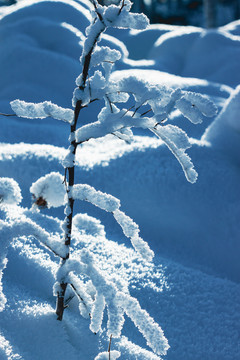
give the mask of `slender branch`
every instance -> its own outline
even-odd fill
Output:
[[[141,117],[152,111],[151,107],[150,109],[141,114]]]
[[[121,116],[123,117],[132,109],[134,108],[134,105],[132,106],[125,111],[125,113]]]
[[[109,360],[110,360],[111,344],[112,340],[112,335],[111,333],[110,337],[108,349],[109,356]]]
[[[65,309],[71,301],[71,300],[75,298],[75,294],[74,293],[68,297],[65,301]]]
[[[48,249],[55,255],[62,259],[63,259],[63,257],[49,246],[48,244],[40,242],[40,243]]]
[[[102,23],[103,21],[103,19],[101,14],[99,13],[97,3],[95,0],[91,0],[95,9],[95,11],[99,18]]]
[[[109,95],[106,95],[106,99],[107,99],[109,104],[111,113],[113,113],[113,110],[112,103],[109,97],[107,96]]]
[[[85,307],[86,307],[86,305],[83,299],[77,290],[73,283],[70,284],[72,288],[80,300],[81,300]]]
[[[132,115],[132,117],[134,117],[137,111],[142,107],[143,103],[141,104],[137,107],[136,108]]]
[[[118,15],[120,15],[120,14],[123,9],[125,5],[124,0],[122,0],[122,4],[120,9],[119,10]]]
[[[68,214],[65,218],[66,229],[65,230],[65,236],[64,241],[67,248],[66,255],[61,262],[60,267],[62,267],[69,258],[70,254],[70,250],[72,231],[72,220],[73,216],[74,200],[71,195],[71,189],[75,183],[75,161],[73,161],[73,165],[65,169],[68,175],[68,184],[66,183],[67,187],[66,190],[68,198],[68,202],[67,204],[68,210]],[[82,80],[81,84],[79,87],[80,90],[84,90],[89,73],[90,62],[93,51],[98,41],[101,34],[105,30],[106,26],[103,22],[103,20],[97,10],[97,3],[93,0],[94,6],[100,20],[103,24],[102,28],[98,32],[93,40],[92,45],[90,49],[83,59]],[[74,120],[71,126],[70,131],[71,137],[70,147],[72,150],[73,157],[75,158],[77,146],[80,144],[75,141],[75,133],[80,112],[85,106],[82,105],[82,100],[78,100],[75,107],[74,112]],[[57,295],[57,302],[56,309],[57,319],[61,321],[65,307],[64,298],[68,283],[63,279],[60,285],[60,290]]]
[[[11,117],[12,116],[18,116],[15,114],[10,114],[0,113],[1,116]]]

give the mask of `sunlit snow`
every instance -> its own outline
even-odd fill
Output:
[[[115,135],[90,140],[78,148],[76,156],[76,178],[85,188],[86,196],[81,198],[78,186],[74,189],[77,200],[74,220],[72,259],[78,263],[83,248],[93,254],[94,267],[110,282],[114,280],[118,288],[130,293],[162,328],[170,346],[166,356],[160,356],[167,360],[238,360],[240,356],[239,330],[240,318],[240,241],[240,130],[240,20],[214,30],[166,25],[151,25],[145,30],[117,30],[103,34],[100,45],[112,47],[106,60],[117,59],[110,81],[121,79],[123,85],[130,77],[146,81],[159,88],[179,89],[190,97],[193,91],[204,96],[198,99],[203,122],[195,126],[183,116],[185,104],[181,103],[171,114],[166,133],[179,126],[191,136],[189,144],[181,133],[181,151],[192,145],[188,152],[192,160],[185,159],[194,183],[196,175],[191,166],[193,161],[199,177],[194,185],[187,182],[181,167],[160,139],[154,138],[152,132],[134,128],[135,139],[129,144],[122,141]],[[64,250],[59,239],[62,232],[64,193],[64,174],[62,162],[69,161],[68,136],[72,115],[72,97],[76,78],[81,72],[79,59],[82,53],[85,30],[89,25],[91,4],[82,0],[21,0],[16,5],[1,8],[0,19],[0,176],[0,317],[0,360],[47,360],[108,359],[109,338],[106,332],[107,313],[101,318],[94,318],[93,328],[103,330],[96,336],[89,329],[89,317],[86,308],[79,311],[87,318],[80,317],[76,299],[70,301],[62,323],[56,321],[54,296],[52,290],[58,268],[58,259],[48,248],[53,248],[58,255],[64,256]],[[111,358],[127,360],[159,360],[127,317],[121,340],[113,338]],[[124,236],[121,228],[112,215],[94,207],[84,199],[89,196],[105,210],[114,212],[127,236],[134,237],[136,247],[152,252],[141,242],[143,238],[155,253],[153,262],[143,261]],[[104,104],[95,102],[81,113],[81,126],[97,121],[97,115]],[[1,115],[14,113],[9,103],[20,98],[16,111],[22,116],[24,104],[35,102],[40,105],[31,107],[33,114],[32,118]],[[105,87],[101,73],[90,79],[95,87]],[[218,108],[218,112],[210,105],[202,111],[201,104],[207,95]],[[40,197],[47,201],[47,206],[40,210],[31,203]],[[118,198],[121,202],[121,211],[133,218],[132,222],[120,215]],[[101,50],[95,52],[92,62],[97,65]],[[101,310],[104,306],[100,291],[98,305]],[[17,235],[9,247],[9,237],[12,233]],[[91,297],[84,299],[91,308]],[[121,18],[120,25],[125,28],[125,20]],[[88,191],[93,187],[98,190],[93,194]],[[39,222],[45,231],[41,233],[38,227]],[[51,119],[57,115],[63,122]],[[109,9],[109,21],[112,15]]]

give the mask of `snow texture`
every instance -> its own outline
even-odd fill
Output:
[[[130,238],[133,246],[136,251],[145,259],[149,261],[151,261],[154,256],[154,255],[153,251],[149,248],[148,244],[141,238],[139,236],[139,228],[137,224],[129,217],[124,213],[118,209],[113,212],[114,217],[121,227],[125,236]]]
[[[74,185],[73,190],[72,188],[71,196],[75,199],[86,201],[87,201],[100,208],[108,212],[112,212],[119,208],[120,206],[120,201],[116,198],[108,194],[96,190],[92,187],[90,185],[84,184],[76,184],[78,185]]]
[[[95,237],[99,236],[103,236],[105,235],[105,231],[104,227],[99,220],[86,214],[78,214],[73,217],[73,224],[78,232],[83,233],[94,236]]]
[[[84,250],[81,253],[81,261],[86,266],[79,265],[81,271],[91,278],[93,284],[97,291],[97,295],[96,299],[97,303],[94,307],[92,315],[91,328],[94,330],[100,329],[101,323],[103,318],[104,304],[104,297],[108,311],[108,334],[116,338],[120,337],[122,328],[124,323],[124,311],[129,316],[136,326],[146,339],[149,346],[159,355],[166,354],[166,352],[169,347],[168,343],[161,328],[154,321],[145,310],[142,310],[137,300],[126,294],[117,290],[116,286],[105,279],[101,273],[94,267],[92,255],[88,251]],[[70,261],[70,265],[67,266],[68,272],[77,265],[75,261]],[[59,278],[63,278],[61,274]],[[62,269],[60,269],[60,270],[62,274]]]
[[[105,306],[105,300],[103,295],[97,293],[96,296],[94,303],[92,314],[91,324],[90,325],[90,330],[94,333],[98,333],[101,328]]]
[[[104,62],[116,62],[116,61],[121,59],[121,54],[118,50],[112,49],[108,48],[110,47],[102,46],[97,46],[94,51],[91,58],[91,61],[90,65],[94,67]],[[79,85],[78,82],[77,85]]]
[[[121,353],[119,351],[113,350],[112,351],[111,350],[109,354],[109,352],[105,352],[99,353],[95,359],[96,360],[109,360],[109,356],[112,360],[114,360],[118,359],[121,355]]]
[[[65,109],[54,104],[50,101],[45,101],[41,103],[36,104],[34,103],[28,103],[24,101],[19,100],[15,100],[10,103],[13,111],[14,111],[17,116],[22,117],[33,119],[38,118],[42,119],[50,116],[54,118],[54,119],[61,120],[67,122],[71,124],[73,122],[74,114],[73,110],[71,109]]]
[[[66,191],[64,182],[64,178],[60,173],[54,172],[52,172],[40,178],[34,183],[30,186],[30,191],[33,195],[36,200],[40,198],[46,201],[47,204],[46,204],[48,208],[61,206],[65,204],[65,197]]]
[[[7,178],[3,177],[1,178],[0,179],[0,204],[13,204],[18,205],[22,200],[21,190],[17,182],[12,179],[13,178]]]
[[[189,182],[194,183],[196,182],[198,176],[191,161],[189,157],[184,151],[191,146],[187,136],[181,129],[175,126],[169,125],[163,127],[159,125],[152,130],[167,146],[177,159],[181,165],[186,177]]]
[[[199,179],[193,187],[187,182],[161,141],[142,129],[133,129],[138,135],[131,144],[122,143],[116,137],[122,129],[117,131],[116,135],[91,140],[81,146],[81,152],[76,156],[77,172],[80,180],[121,199],[122,207],[139,224],[143,238],[148,240],[155,253],[155,263],[141,262],[133,249],[125,246],[117,224],[104,212],[100,217],[97,209],[91,212],[92,217],[99,217],[106,226],[105,235],[94,220],[80,218],[74,231],[73,248],[79,261],[83,247],[93,253],[95,267],[126,294],[131,293],[163,328],[170,344],[167,357],[172,360],[200,359],[209,360],[236,360],[240,358],[239,333],[240,262],[239,231],[240,196],[239,187],[239,144],[240,20],[218,29],[209,30],[185,26],[151,25],[144,31],[109,29],[108,34],[102,33],[100,45],[118,50],[123,57],[114,64],[104,62],[96,70],[101,70],[108,84],[130,77],[144,80],[153,85],[172,89],[168,96],[162,98],[163,102],[155,103],[155,113],[171,109],[168,121],[161,126],[180,126],[189,136],[192,147],[189,152],[199,172]],[[95,335],[88,330],[89,315],[96,293],[93,286],[71,272],[67,275],[84,296],[84,303],[80,301],[76,293],[65,312],[64,327],[55,318],[52,288],[59,260],[48,248],[53,248],[64,256],[65,248],[60,244],[62,208],[43,209],[43,213],[31,210],[29,191],[32,182],[52,171],[62,172],[61,162],[67,154],[66,124],[50,118],[32,121],[0,115],[1,128],[0,161],[1,176],[17,179],[22,191],[22,207],[2,203],[0,210],[1,223],[0,262],[2,284],[1,301],[2,309],[7,298],[8,304],[0,314],[0,358],[4,360],[15,359],[34,360],[43,359],[64,360],[67,354],[69,360],[86,360],[93,359],[108,347],[109,338],[106,334],[107,311],[103,319],[102,333]],[[22,0],[15,5],[0,8],[0,37],[1,41],[0,64],[1,85],[0,92],[0,113],[12,114],[10,104],[15,98],[34,103],[44,102],[47,98],[65,109],[70,109],[74,81],[81,71],[79,61],[83,45],[85,29],[92,21],[89,9],[93,9],[92,3],[81,0],[32,1]],[[125,321],[124,334],[131,333],[131,339],[114,339],[111,350],[119,350],[122,360],[156,360],[160,357],[145,348],[145,340],[133,331],[131,321]],[[202,123],[195,126],[184,118],[175,106],[172,96],[176,89],[201,112]],[[205,118],[205,111],[215,113],[204,104],[203,112],[198,99],[190,99],[189,92],[208,96],[219,108],[219,115],[210,119]],[[80,122],[81,127],[96,120],[102,104],[96,101],[85,110]],[[187,144],[184,136],[171,129],[171,138],[182,150]],[[126,110],[131,106],[132,96],[119,94],[111,100],[129,101]],[[89,212],[88,204],[76,202],[76,212]],[[78,316],[78,305],[82,315],[86,316],[87,322]],[[26,223],[23,214],[33,222]],[[40,239],[44,246],[40,247],[36,238]],[[75,293],[69,290],[69,296]]]

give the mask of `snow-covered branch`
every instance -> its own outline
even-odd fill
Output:
[[[73,123],[74,113],[72,109],[66,109],[54,104],[50,101],[46,101],[39,103],[32,103],[26,102],[22,100],[13,100],[10,104],[13,110],[17,116],[32,119],[40,118],[41,119],[49,117],[66,122]]]
[[[106,279],[100,271],[95,267],[92,255],[86,250],[82,250],[80,260],[73,259],[69,259],[59,271],[57,275],[57,281],[63,279],[71,278],[72,273],[77,273],[81,271],[81,273],[91,279],[91,283],[95,290],[94,298],[92,298],[87,295],[91,310],[91,317],[90,330],[95,333],[100,331],[103,320],[103,314],[106,306],[107,307],[108,321],[108,334],[116,338],[120,338],[125,319],[124,314],[128,315],[135,325],[145,338],[149,347],[158,355],[165,355],[169,346],[162,330],[154,321],[146,311],[142,309],[138,301],[117,288],[115,284]],[[81,293],[86,295],[86,286],[83,292],[81,288]]]

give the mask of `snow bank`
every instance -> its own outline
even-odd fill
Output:
[[[240,84],[231,94],[229,98],[226,102],[221,112],[215,120],[207,129],[202,138],[204,141],[208,141],[211,145],[213,147],[222,152],[231,159],[240,160],[239,154],[240,148],[240,121],[239,117],[240,109]]]
[[[109,137],[104,140],[90,140],[77,155],[77,177],[83,182],[119,197],[125,212],[134,218],[141,228],[141,234],[156,252],[155,264],[141,263],[131,249],[108,240],[105,234],[122,243],[122,234],[109,216],[93,210],[92,217],[77,214],[74,219],[75,252],[78,257],[83,246],[93,252],[95,264],[111,279],[124,287],[126,278],[131,283],[130,291],[162,326],[171,346],[168,355],[169,359],[180,360],[199,358],[206,360],[220,359],[234,360],[240,357],[238,336],[239,324],[239,276],[240,272],[239,221],[240,206],[239,137],[239,20],[217,30],[206,31],[199,28],[158,26],[142,31],[124,31],[121,35],[117,29],[103,36],[102,44],[112,46],[123,55],[111,79],[133,75],[154,83],[209,95],[222,110],[212,123],[204,119],[203,123],[193,129],[176,110],[170,119],[171,125],[181,124],[193,137],[191,155],[199,174],[198,182],[193,186],[186,182],[182,173],[169,151],[163,147],[162,141],[140,135],[133,144],[127,145]],[[89,24],[88,2],[80,1],[24,1],[1,12],[0,29],[1,46],[0,59],[1,88],[0,93],[0,112],[10,112],[10,101],[19,98],[29,102],[52,101],[62,107],[70,107],[75,78],[80,72],[78,59],[81,53],[85,27]],[[8,246],[8,265],[2,278],[1,305],[8,299],[8,306],[1,312],[0,357],[4,359],[14,358],[28,360],[53,358],[65,359],[64,347],[70,360],[79,359],[88,360],[107,349],[108,341],[104,333],[98,338],[88,332],[88,323],[76,316],[77,306],[74,300],[69,304],[63,327],[55,322],[52,286],[57,265],[53,255],[49,255],[45,247],[39,248],[32,237],[18,238],[9,246],[6,235],[1,241],[1,271],[5,265]],[[23,206],[30,205],[29,187],[48,172],[62,172],[61,161],[66,154],[66,125],[53,120],[30,120],[0,116],[1,125],[0,146],[1,175],[12,177],[22,186]],[[145,341],[132,331],[132,325],[127,321],[125,330],[131,332],[135,345],[126,338],[114,343],[113,351],[120,351],[123,359],[157,359],[149,351],[141,349]],[[39,220],[46,231],[53,234],[53,241],[59,239],[62,225],[38,213],[29,212],[32,221]],[[83,112],[81,124],[95,121],[101,104],[94,103],[88,114]],[[8,189],[4,197],[20,201],[20,196]],[[88,204],[76,205],[76,211],[89,212]],[[50,214],[63,216],[61,209],[50,209]],[[0,210],[1,226],[6,215]],[[106,225],[105,231],[97,217]],[[47,181],[40,190],[41,195]]]

